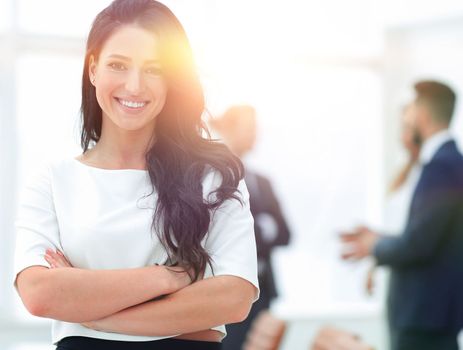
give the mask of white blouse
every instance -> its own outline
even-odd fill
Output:
[[[155,232],[151,228],[157,195],[153,193],[148,171],[132,169],[110,170],[88,166],[72,158],[53,162],[45,166],[32,177],[21,193],[15,224],[16,232],[15,271],[16,275],[26,268],[34,265],[49,266],[43,257],[47,248],[60,249],[74,267],[90,269],[114,269],[133,268],[165,263],[167,255]],[[202,243],[212,257],[214,275],[233,275],[246,279],[258,288],[256,249],[253,228],[253,220],[249,207],[249,194],[242,180],[237,188],[244,205],[235,200],[229,199],[213,214],[208,233]],[[123,341],[143,341],[160,339],[164,337],[150,337],[101,332],[86,328],[79,324],[53,320],[52,331],[53,344],[68,336],[80,336]],[[203,179],[203,195],[205,199],[222,183],[220,173],[210,170]],[[208,265],[204,279],[213,276]],[[213,328],[226,334],[224,326]]]

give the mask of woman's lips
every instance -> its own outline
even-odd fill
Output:
[[[140,109],[147,105],[150,102],[146,101],[137,101],[119,98],[116,98],[116,99],[119,103],[125,107],[133,109]]]

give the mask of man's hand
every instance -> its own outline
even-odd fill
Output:
[[[346,331],[326,326],[319,330],[310,349],[311,350],[372,350],[372,348],[361,341],[358,336]]]
[[[342,258],[346,260],[358,260],[370,255],[375,244],[379,237],[378,233],[371,231],[368,227],[361,226],[350,232],[341,232],[340,238],[343,244],[343,249]]]
[[[365,282],[365,291],[366,291],[368,295],[372,296],[374,292],[375,288],[375,274],[376,266],[374,265],[368,270]]]

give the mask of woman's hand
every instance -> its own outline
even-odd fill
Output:
[[[110,333],[118,333],[118,332],[111,330],[111,316],[97,320],[86,322],[81,323],[82,326],[96,331]]]
[[[174,292],[187,286],[191,284],[192,280],[191,276],[193,275],[193,271],[188,271],[183,268],[184,267],[176,266],[164,266],[165,270],[169,273],[173,288],[172,292]],[[202,279],[202,275],[201,278],[199,279]]]
[[[45,259],[53,270],[53,268],[74,267],[72,265],[64,255],[61,251],[57,250],[56,252],[51,249],[46,249]]]
[[[169,286],[167,294],[173,293],[191,284],[192,280],[190,276],[192,275],[192,271],[185,270],[183,267],[175,266],[158,266],[162,268],[166,277]],[[49,263],[51,269],[66,268],[73,268],[73,266],[61,251],[57,250],[47,249],[45,256],[45,260]],[[98,331],[109,332],[114,332],[112,329],[112,318],[110,316],[104,318],[92,321],[80,323],[84,327]],[[202,276],[200,276],[201,280]]]
[[[170,293],[173,293],[191,284],[192,282],[190,275],[192,275],[192,271],[186,271],[183,267],[175,266],[157,266],[164,270],[167,277],[169,281],[170,287]],[[113,315],[100,319],[92,321],[86,322],[81,323],[81,325],[87,328],[98,331],[105,332],[115,332],[113,322]],[[63,261],[62,256],[58,256],[58,260],[61,267],[70,266],[72,267],[67,260]],[[65,265],[66,262],[70,265]],[[162,298],[163,296],[158,297]]]
[[[172,293],[187,286],[191,284],[192,282],[191,276],[193,275],[193,271],[186,271],[183,267],[175,266],[162,266],[169,277],[168,277],[172,283],[171,282],[172,289]],[[53,268],[74,267],[59,249],[55,251],[51,249],[46,249],[45,259],[51,267],[49,268]],[[199,279],[202,279],[202,274]]]
[[[105,332],[110,332],[109,330],[105,330],[103,326],[104,319],[100,320],[98,320],[81,323],[81,325],[89,329]]]
[[[157,267],[164,269],[165,272],[169,281],[170,287],[170,293],[168,294],[174,293],[183,288],[189,286],[192,282],[191,276],[193,275],[193,271],[189,271],[182,267],[178,266],[167,266],[161,265]],[[98,331],[105,332],[114,332],[119,333],[118,329],[120,321],[118,319],[119,314],[115,314],[104,318],[88,322],[81,323],[81,325],[87,328]],[[160,299],[162,299],[165,295],[152,300],[153,301]],[[200,279],[202,279],[204,274],[201,274]]]

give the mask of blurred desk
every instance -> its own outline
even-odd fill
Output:
[[[281,296],[272,303],[271,310],[275,316],[287,321],[287,330],[283,340],[281,350],[308,350],[317,331],[323,326],[329,325],[353,332],[358,335],[366,342],[374,346],[376,350],[387,350],[387,332],[384,309],[384,277],[379,270],[375,296],[367,296],[364,289],[365,276],[372,263],[368,261],[355,263],[346,263],[339,258],[340,252],[334,237],[332,243],[316,247],[314,243],[311,250],[298,247],[292,247],[275,250],[272,259],[276,272],[277,285]]]
[[[271,307],[272,312],[278,317],[286,321],[288,326],[282,345],[281,350],[308,350],[316,333],[322,326],[329,325],[341,328],[352,332],[360,336],[365,342],[374,346],[376,350],[387,350],[387,330],[383,310],[381,306],[377,303],[369,302],[348,303],[342,302],[326,304],[320,303],[310,303],[309,300],[291,301],[279,299],[275,301]]]

